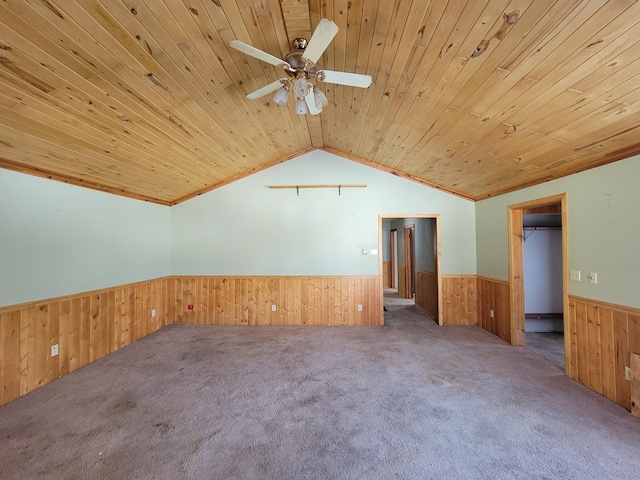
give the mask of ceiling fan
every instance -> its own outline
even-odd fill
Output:
[[[236,39],[230,42],[231,47],[243,53],[285,70],[287,76],[261,88],[247,95],[248,99],[257,99],[277,90],[273,98],[276,104],[281,106],[287,103],[289,92],[293,91],[296,98],[296,114],[303,114],[309,113],[316,115],[322,112],[323,108],[328,105],[328,100],[324,93],[312,82],[315,80],[328,83],[365,88],[372,84],[372,76],[366,75],[320,69],[317,63],[320,58],[338,31],[338,26],[330,20],[322,18],[308,43],[305,38],[296,38],[293,42],[294,49],[282,60]]]

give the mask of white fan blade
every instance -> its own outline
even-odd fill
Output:
[[[372,82],[372,78],[370,75],[366,75],[343,72],[326,70],[321,70],[316,75],[319,80],[328,83],[330,83],[365,88],[369,87]]]
[[[287,79],[281,79],[283,80],[278,80],[271,83],[247,95],[247,98],[254,100],[262,97],[281,88],[285,84],[281,81]]]
[[[229,44],[231,47],[248,55],[275,66],[284,68],[291,69],[291,67],[287,62],[267,53],[260,50],[239,40],[232,40]]]
[[[317,115],[323,111],[317,107],[315,102],[314,93],[313,89],[310,89],[309,93],[305,96],[305,100],[307,104],[309,111],[312,115]]]
[[[330,20],[326,19],[322,19],[319,23],[310,40],[302,56],[303,59],[309,60],[312,64],[316,64],[339,30],[338,26]]]

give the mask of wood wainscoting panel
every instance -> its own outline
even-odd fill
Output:
[[[392,288],[392,281],[391,262],[389,261],[383,261],[383,276],[384,282],[383,287],[386,288]]]
[[[504,340],[510,343],[511,339],[510,316],[510,286],[508,281],[499,280],[482,276],[478,276],[478,324],[484,329]],[[490,314],[493,310],[493,316]]]
[[[415,304],[423,309],[438,322],[438,282],[437,273],[433,272],[427,272],[419,270],[416,270],[416,289]]]
[[[169,302],[173,300],[167,295],[170,279],[163,278],[62,297],[0,308],[0,404],[6,403],[94,361],[157,330],[168,323]],[[58,344],[58,355],[51,356],[51,347]],[[152,309],[157,314],[152,318]]]
[[[383,319],[380,278],[376,276],[320,276],[300,277],[282,276],[276,277],[260,276],[254,277],[182,276],[173,278],[175,301],[175,324],[235,325],[383,325]],[[362,311],[358,311],[358,305],[362,305]]]
[[[632,353],[630,355],[630,377],[631,399],[631,411],[635,416],[640,417],[640,354]]]
[[[478,306],[477,293],[477,279],[476,275],[442,275],[443,321],[443,325],[477,325]]]
[[[632,411],[631,382],[625,378],[625,367],[629,367],[633,354],[640,354],[640,309],[631,308],[570,295],[568,316],[567,320],[570,351],[564,353],[568,365],[567,374],[572,378],[626,408]]]
[[[399,262],[398,267],[398,288],[397,288],[399,296],[406,299],[406,268],[405,264],[400,264]]]

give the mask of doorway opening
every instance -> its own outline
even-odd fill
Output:
[[[383,262],[383,285],[385,289],[395,289],[397,292],[398,286],[398,276],[397,253],[397,245],[398,237],[397,228],[391,228],[389,232],[389,240],[390,254],[388,262]]]
[[[404,236],[405,268],[404,293],[404,298],[415,300],[415,223],[404,227]]]
[[[566,344],[570,339],[564,334],[568,309],[568,248],[566,194],[562,194],[519,204],[508,206],[509,224],[511,331],[512,345],[525,346],[555,363],[566,370],[565,353],[568,349]]]
[[[440,325],[442,325],[440,253],[439,243],[440,220],[439,215],[379,215],[379,241],[380,261],[379,269],[381,280],[383,310],[403,308],[414,308]]]

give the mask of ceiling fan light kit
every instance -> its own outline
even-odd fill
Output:
[[[292,90],[296,98],[296,113],[302,115],[309,113],[317,116],[329,103],[328,99],[313,81],[319,81],[334,84],[366,88],[372,84],[372,76],[352,73],[320,70],[317,62],[339,30],[335,23],[327,19],[321,19],[309,42],[303,38],[297,38],[292,42],[294,49],[282,60],[236,39],[230,42],[231,47],[241,52],[282,69],[286,72],[287,77],[278,80],[247,95],[248,99],[257,99],[276,91],[273,100],[279,107],[287,104],[289,94]]]
[[[282,106],[286,105],[288,100],[289,93],[289,89],[288,88],[283,86],[277,90],[273,98],[273,100],[277,105]]]
[[[322,109],[328,105],[328,100],[326,96],[320,89],[314,91],[314,100],[317,107],[317,108]]]
[[[307,104],[304,98],[298,98],[296,102],[296,106],[295,111],[296,109],[296,114],[303,115],[307,114],[309,111]]]
[[[294,93],[298,99],[306,97],[310,90],[310,85],[304,76],[300,76],[300,77],[296,79],[293,89]]]

